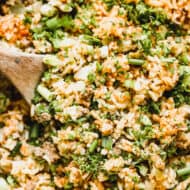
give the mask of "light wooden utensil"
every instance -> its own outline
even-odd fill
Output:
[[[12,49],[8,49],[0,47],[0,70],[13,84],[18,90],[27,102],[31,104],[32,97],[33,98],[36,86],[39,81],[40,77],[44,71],[44,67],[42,61],[44,56],[35,54],[23,53]]]

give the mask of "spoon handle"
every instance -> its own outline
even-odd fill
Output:
[[[41,55],[30,54],[24,53],[2,48],[0,48],[0,70],[13,84],[19,91],[23,96],[28,103],[30,104],[32,99],[34,95],[35,88],[44,69],[42,62],[43,56]]]

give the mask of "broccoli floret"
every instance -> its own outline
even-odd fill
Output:
[[[101,168],[101,167],[103,160],[103,156],[99,154],[95,153],[97,154],[91,154],[87,153],[86,155],[82,156],[78,156],[74,155],[73,158],[77,165],[78,164],[80,168],[83,172],[86,172],[90,174],[94,177],[96,176],[98,172]]]
[[[190,106],[190,71],[189,73],[186,69],[186,71],[183,72],[185,73],[181,73],[181,75],[177,84],[174,89],[170,91],[165,93],[165,96],[168,97],[173,97],[175,102],[175,106],[178,107],[183,104],[189,104]]]

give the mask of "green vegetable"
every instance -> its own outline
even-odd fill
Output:
[[[47,55],[49,56],[45,56],[43,60],[43,63],[47,65],[54,66],[58,66],[62,64],[61,60],[56,57],[58,56],[51,55]]]
[[[38,26],[31,29],[31,30],[34,34],[33,35],[34,39],[38,39],[39,37],[38,38],[39,34],[41,36],[43,32],[43,27],[42,26]]]
[[[135,138],[135,142],[134,144],[140,147],[144,147],[145,144],[143,143],[147,141],[146,140],[152,139],[152,138],[154,134],[152,127],[152,126],[147,125],[145,126],[141,126],[141,128],[137,130],[132,130],[132,132]]]
[[[102,45],[102,44],[101,40],[93,36],[87,35],[83,35],[83,40],[91,45]]]
[[[37,139],[39,136],[39,125],[37,123],[35,124],[31,127],[30,134],[29,135],[31,139]]]
[[[67,185],[64,185],[63,189],[66,190],[72,190],[73,188],[73,184],[69,183],[65,184]]]
[[[119,2],[116,1],[118,0],[103,0],[103,1],[106,5],[108,9],[110,9]]]
[[[176,59],[175,57],[170,57],[168,58],[161,58],[161,62],[162,61],[166,63],[172,63],[177,60]]]
[[[185,92],[190,92],[190,73],[188,74],[184,74],[182,82],[182,87],[184,88]]]
[[[14,148],[11,152],[11,154],[9,155],[14,156],[20,153],[20,149],[22,145],[22,143],[21,142],[17,142],[17,143]]]
[[[0,92],[0,113],[5,112],[10,103],[10,101],[8,97],[4,94]]]
[[[177,155],[177,149],[176,145],[172,144],[169,146],[168,146],[166,151],[167,155],[168,158],[173,156],[176,155]]]
[[[49,89],[44,86],[40,84],[39,86],[38,84],[37,91],[46,101],[51,102],[52,98],[53,98],[53,94],[49,91]]]
[[[152,43],[150,35],[146,34],[145,33],[142,37],[144,38],[138,41],[140,46],[140,48],[142,48],[145,53],[148,54],[149,53],[152,46]]]
[[[51,30],[55,30],[59,28],[64,27],[66,29],[71,29],[73,26],[73,21],[72,17],[68,16],[63,16],[62,18],[56,17],[52,18],[47,20],[46,23],[47,28]]]
[[[76,134],[71,134],[73,133],[69,134],[68,133],[67,139],[70,140],[75,140],[76,136]]]
[[[99,170],[101,170],[101,167],[103,163],[103,156],[97,153],[93,154],[90,154],[88,153],[83,156],[81,155],[74,155],[73,157],[74,161],[78,164],[79,167],[82,171],[90,174],[94,177],[97,175]]]
[[[94,83],[96,79],[96,77],[94,73],[89,73],[87,77],[87,78],[90,83]]]
[[[149,100],[146,105],[142,106],[141,109],[143,112],[148,113],[148,112],[151,113],[159,114],[160,112],[160,106],[161,108],[160,102],[155,102],[151,100]]]
[[[178,176],[180,176],[189,175],[190,173],[190,166],[189,166],[187,167],[186,167],[182,169],[177,170],[177,172],[176,172]]]
[[[102,147],[108,150],[111,150],[113,145],[113,142],[111,136],[107,137],[103,137],[102,140]]]
[[[12,186],[14,186],[19,183],[17,181],[12,175],[8,175],[7,180],[8,184]]]
[[[160,112],[160,105],[161,107],[160,102],[152,102],[154,101],[150,102],[149,107],[149,111],[150,113],[154,113],[159,114]]]
[[[124,5],[124,6],[127,11],[127,15],[130,21],[131,20],[137,24],[150,24],[154,26],[159,26],[157,25],[163,24],[167,22],[167,16],[160,11],[161,10],[155,9],[154,9],[148,6],[143,2],[141,1],[140,3],[134,4],[128,4]]]
[[[133,80],[128,79],[127,81],[126,79],[124,86],[125,84],[125,87],[133,89],[135,85],[135,81]]]
[[[97,72],[101,73],[99,72],[101,72],[103,67],[100,63],[96,63],[96,68]]]
[[[143,165],[138,165],[140,166],[137,166],[141,175],[145,177],[146,176],[148,172],[148,168]]]
[[[23,20],[24,24],[31,24],[32,22],[32,18],[28,16],[26,16]]]
[[[179,72],[180,76],[182,76],[186,74],[190,73],[190,66],[185,66],[183,65],[179,67]]]
[[[43,75],[43,79],[41,79],[45,82],[47,82],[51,80],[52,76],[52,75],[49,71],[45,71]]]
[[[50,105],[51,109],[55,112],[59,112],[63,111],[62,102],[57,100],[55,100],[51,102]]]
[[[190,79],[190,74],[189,69],[185,68],[184,70],[181,70],[181,75],[179,80],[176,86],[171,91],[165,92],[164,96],[165,95],[167,97],[173,97],[175,102],[175,106],[177,107],[183,104],[190,104],[190,87],[189,83]]]
[[[91,144],[89,148],[89,152],[92,153],[95,151],[98,145],[98,140],[96,140],[98,139],[94,140]]]
[[[53,47],[56,49],[57,49],[61,48],[62,42],[62,40],[57,38],[52,38],[51,41],[53,43]]]
[[[98,101],[96,101],[92,96],[90,104],[90,109],[98,110]]]
[[[107,92],[105,95],[105,99],[108,100],[111,98],[111,92]]]
[[[129,65],[130,64],[136,66],[140,66],[144,64],[145,62],[145,60],[140,59],[136,59],[128,58]]]
[[[188,119],[187,121],[186,119],[186,123],[188,130],[189,133],[190,131],[190,119]]]
[[[140,121],[143,125],[147,126],[151,126],[152,124],[151,120],[147,117],[149,116],[143,115],[140,116]]]
[[[132,178],[133,182],[138,183],[139,183],[139,177],[137,176],[133,176]]]
[[[187,54],[183,53],[185,54],[182,54],[179,58],[180,64],[187,65],[188,65],[189,61],[190,61]]]
[[[37,115],[39,115],[43,113],[49,113],[49,107],[44,103],[40,103],[36,105],[36,107],[35,111]]]

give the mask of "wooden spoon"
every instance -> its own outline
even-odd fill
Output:
[[[34,96],[35,89],[38,82],[44,70],[44,67],[42,62],[43,58],[43,56],[34,54],[24,53],[12,49],[8,49],[0,47],[0,70],[13,84],[18,90],[26,101],[31,105],[31,101]]]

